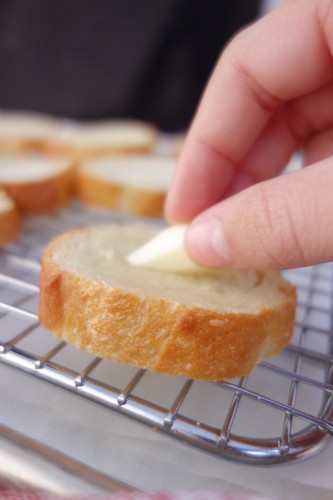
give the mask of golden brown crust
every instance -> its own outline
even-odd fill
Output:
[[[0,182],[0,188],[4,189],[9,196],[14,200],[20,213],[24,215],[29,214],[41,214],[53,212],[67,204],[73,192],[74,176],[74,168],[70,167],[64,171],[49,178],[38,181],[31,182],[13,183]]]
[[[80,199],[85,203],[126,212],[138,215],[156,217],[162,217],[166,193],[164,192],[156,192],[145,189],[136,188],[129,186],[120,185],[91,176],[83,170],[78,172],[77,183],[77,188]]]
[[[42,264],[39,315],[41,323],[59,337],[76,346],[101,357],[173,375],[182,375],[194,379],[217,380],[247,375],[261,357],[277,354],[288,342],[293,332],[296,296],[294,288],[286,282],[283,286],[286,299],[278,306],[262,310],[259,314],[224,313],[195,306],[179,303],[159,297],[147,295],[143,297],[84,278],[72,272],[64,271],[53,262],[53,250],[65,241],[66,234],[50,244],[43,257]]]
[[[21,221],[16,207],[14,205],[9,209],[0,213],[0,246],[4,245],[13,241],[18,237],[21,231]]]

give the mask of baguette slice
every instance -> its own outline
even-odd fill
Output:
[[[155,217],[163,216],[163,210],[166,194],[169,187],[175,166],[175,159],[151,155],[129,155],[127,156],[112,156],[90,160],[83,163],[79,170],[77,184],[78,195],[84,203],[113,209],[139,215]]]
[[[151,152],[155,145],[157,138],[157,130],[155,126],[144,122],[133,120],[103,120],[105,121],[85,122],[73,122],[68,124],[60,129],[58,134],[52,138],[48,146],[50,152],[60,152],[73,155],[76,159],[84,159],[102,155],[130,153],[146,153]]]
[[[47,144],[58,131],[59,126],[57,120],[51,117],[37,113],[10,111],[2,111],[0,114],[0,152],[10,154],[31,151],[42,152],[46,148]]]
[[[1,246],[13,241],[18,237],[21,231],[21,221],[16,207],[12,199],[6,195],[6,193],[2,190],[0,190],[0,244]]]
[[[127,256],[154,236],[156,231],[146,225],[112,225],[93,227],[71,231],[54,239],[46,249],[42,261],[39,314],[42,325],[61,338],[100,357],[168,374],[181,375],[195,379],[210,380],[239,377],[248,374],[261,357],[275,355],[288,343],[293,331],[296,298],[294,288],[276,272],[239,271],[225,270],[196,274],[163,272],[129,265]]]
[[[8,195],[12,197],[16,204],[18,209],[21,214],[40,214],[52,212],[58,209],[66,204],[73,191],[74,175],[74,169],[71,162],[68,158],[52,158],[42,155],[21,154],[23,155],[7,156],[0,157],[0,188],[4,189]]]

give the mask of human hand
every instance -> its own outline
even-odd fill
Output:
[[[172,186],[168,194],[165,212],[170,223],[191,222],[185,244],[190,255],[198,264],[215,267],[260,268],[278,269],[308,265],[333,259],[333,0],[288,0],[283,5],[236,36],[223,53],[209,82],[181,153]],[[292,154],[301,147],[306,167],[300,171],[276,177],[282,171]]]

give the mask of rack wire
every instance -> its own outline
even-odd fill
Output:
[[[37,217],[26,220],[24,232],[20,240],[0,251],[0,362],[59,387],[108,409],[115,411],[189,444],[222,457],[242,462],[260,465],[279,463],[311,456],[332,442],[333,430],[333,263],[285,272],[286,276],[298,289],[297,317],[292,341],[279,356],[261,361],[248,377],[216,383],[196,381],[159,374],[97,358],[56,339],[39,324],[37,314],[40,259],[44,246],[52,237],[70,228],[105,222],[126,222],[128,218],[121,214],[108,214],[85,209],[75,203],[53,216]]]

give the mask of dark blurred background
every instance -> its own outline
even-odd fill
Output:
[[[39,111],[61,116],[82,119],[96,119],[126,117],[151,121],[167,132],[185,129],[190,122],[205,84],[222,48],[235,32],[258,16],[259,1],[254,0],[33,0],[0,0],[0,108]]]

